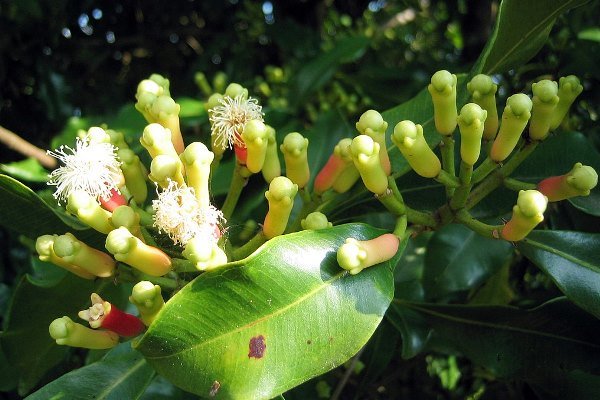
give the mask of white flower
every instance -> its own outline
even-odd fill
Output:
[[[192,187],[180,186],[174,181],[170,181],[168,187],[158,194],[158,199],[152,201],[152,207],[154,211],[154,226],[161,232],[165,233],[177,244],[185,245],[195,237],[201,237],[211,243],[216,243],[222,235],[222,226],[226,222],[221,211],[211,205],[203,208],[196,197]]]
[[[218,101],[222,104],[214,107],[210,111],[210,120],[212,127],[212,135],[215,136],[214,144],[224,149],[228,147],[231,148],[235,144],[242,147],[245,147],[241,134],[246,122],[250,120],[258,120],[263,121],[262,107],[259,105],[257,100],[251,97],[247,98],[242,94],[233,98],[227,95]]]
[[[86,192],[96,199],[100,197],[107,201],[111,198],[111,191],[118,191],[118,186],[122,179],[122,174],[116,152],[116,147],[109,143],[92,142],[88,135],[82,139],[77,137],[75,150],[68,146],[61,146],[55,151],[46,151],[50,155],[59,160],[63,165],[50,173],[48,184],[56,187],[54,195],[59,204],[67,199],[72,192],[81,190]]]

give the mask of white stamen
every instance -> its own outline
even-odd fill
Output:
[[[212,135],[216,137],[214,143],[224,149],[228,147],[232,148],[234,144],[245,148],[241,135],[242,131],[246,122],[253,119],[263,121],[262,107],[259,105],[257,100],[251,97],[247,98],[241,94],[233,98],[226,96],[219,100],[221,105],[213,107],[210,111],[210,120],[212,128]]]
[[[85,139],[77,138],[75,150],[68,146],[61,146],[55,151],[47,151],[48,154],[62,162],[63,166],[56,169],[49,174],[49,180],[47,184],[56,187],[53,196],[57,199],[59,204],[65,201],[72,192],[82,189],[96,199],[100,197],[107,201],[111,198],[111,190],[118,190],[118,184],[121,180],[122,174],[116,152],[116,147],[109,143],[92,143],[86,135]]]
[[[197,236],[201,236],[210,242],[216,243],[222,235],[222,226],[226,222],[221,211],[212,206],[202,207],[195,196],[193,187],[181,186],[171,180],[168,187],[158,194],[158,199],[152,201],[152,207],[155,212],[154,217],[154,226],[161,232],[165,233],[177,244],[185,245],[188,241]]]

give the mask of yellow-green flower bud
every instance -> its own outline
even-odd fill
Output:
[[[360,178],[360,174],[358,170],[354,165],[352,158],[351,150],[352,138],[344,138],[338,142],[334,149],[333,156],[342,161],[345,166],[333,177],[331,187],[336,193],[346,193]],[[315,179],[315,184],[317,183]]]
[[[543,214],[546,209],[548,200],[543,194],[536,190],[521,190],[519,193],[517,203],[513,208],[513,214],[511,219],[503,228],[501,232],[501,237],[506,240],[511,241],[518,241],[524,238],[544,219]]]
[[[78,276],[85,279],[95,279],[97,276],[77,266],[67,262],[56,255],[53,248],[55,239],[58,238],[58,235],[44,235],[37,238],[35,247],[41,261],[48,262],[69,271]]]
[[[83,190],[75,190],[69,194],[67,202],[66,209],[69,213],[77,217],[78,219],[99,232],[106,234],[115,228],[110,221],[111,213],[101,207],[93,197]]]
[[[180,107],[170,96],[158,96],[152,105],[151,111],[155,119],[155,122],[159,123],[171,131],[171,140],[177,153],[181,153],[185,148],[180,128],[179,115]]]
[[[70,233],[65,234],[57,237],[54,241],[53,247],[55,254],[69,264],[75,265],[84,270],[99,277],[109,277],[113,275],[116,263],[108,254],[88,246],[84,243],[78,240],[75,236]]]
[[[283,154],[286,167],[286,176],[300,188],[303,188],[308,183],[310,176],[309,167],[307,157],[307,150],[309,141],[297,132],[287,134],[280,148]]]
[[[294,183],[287,177],[280,176],[273,179],[270,184],[269,190],[265,192],[265,196],[268,201],[269,207],[267,214],[264,221],[263,232],[268,239],[275,237],[284,233],[294,203],[294,199],[298,190],[298,185]]]
[[[204,96],[208,97],[209,96],[213,93],[213,91],[207,79],[205,74],[202,72],[197,72],[194,76],[194,81]]]
[[[136,94],[135,96],[137,101],[135,107],[144,117],[148,122],[154,122],[154,118],[151,112],[152,105],[158,96],[163,95],[164,89],[158,84],[151,80],[147,79],[141,81],[138,85]]]
[[[559,101],[558,92],[558,84],[554,81],[546,80],[542,80],[532,84],[533,99],[533,105],[531,115],[529,130],[529,135],[532,140],[540,141],[545,139],[548,135],[552,119]]]
[[[171,258],[161,250],[155,247],[146,244],[136,237],[125,227],[120,227],[109,233],[106,240],[105,247],[117,260],[127,264],[151,276],[162,276],[170,272],[172,265]]]
[[[114,209],[111,216],[110,220],[112,224],[115,228],[124,227],[134,234],[137,238],[144,239],[141,233],[140,224],[140,215],[132,208],[126,205],[121,205]]]
[[[388,125],[383,119],[380,113],[374,110],[369,110],[362,114],[359,120],[356,124],[356,127],[360,134],[366,135],[370,137],[379,144],[380,148],[379,154],[382,167],[388,176],[391,172],[391,165],[387,151],[385,135]]]
[[[159,155],[171,155],[177,157],[178,154],[173,145],[171,138],[172,134],[170,130],[157,123],[151,123],[144,128],[140,142],[144,148],[146,148],[152,158],[154,158]]]
[[[570,76],[560,78],[559,83],[558,94],[559,100],[550,122],[550,129],[556,129],[560,124],[568,112],[569,109],[575,100],[583,90],[583,87],[578,78],[574,75],[568,75]]]
[[[146,183],[146,179],[147,173],[138,156],[131,150],[127,148],[122,148],[118,150],[117,155],[121,163],[120,167],[125,179],[125,184],[129,192],[133,197],[136,203],[140,205],[143,204],[147,197],[148,193],[148,189]]]
[[[266,125],[261,120],[249,120],[244,126],[241,136],[246,146],[247,153],[246,166],[250,172],[257,173],[261,171],[265,161],[268,143],[268,133]]]
[[[564,175],[550,177],[543,180],[537,185],[537,189],[548,198],[548,201],[553,202],[562,200],[578,196],[588,196],[590,192],[598,183],[598,175],[594,168],[584,165],[580,163],[576,163],[570,172]]]
[[[224,94],[232,98],[236,98],[237,96],[241,95],[244,100],[248,98],[248,90],[241,85],[236,83],[230,83],[227,87]]]
[[[109,135],[110,139],[110,143],[112,144],[119,149],[128,149],[129,147],[122,132],[110,129],[106,130],[106,132]]]
[[[502,162],[510,155],[516,146],[520,137],[531,116],[532,104],[532,100],[525,94],[519,93],[509,97],[506,102],[506,106],[503,112],[501,126],[498,134],[492,146],[490,157],[494,162]]]
[[[479,157],[481,149],[481,142],[483,134],[485,120],[487,116],[487,112],[478,105],[474,103],[467,103],[461,110],[461,112],[457,119],[461,136],[461,158],[467,165],[474,165],[477,161]]]
[[[485,120],[483,136],[484,140],[492,140],[495,138],[499,125],[497,108],[495,95],[497,91],[497,86],[488,75],[482,74],[478,74],[467,84],[467,88],[471,95],[474,103],[478,104],[483,109],[487,112],[487,117]]]
[[[75,347],[91,349],[109,349],[116,346],[119,342],[119,335],[109,330],[95,330],[74,322],[66,316],[54,320],[49,326],[49,334],[55,340],[58,345],[65,345]]]
[[[370,240],[360,241],[353,238],[347,238],[344,244],[337,250],[337,261],[341,268],[348,270],[353,276],[364,269],[389,260],[395,255],[398,250],[399,244],[399,239],[394,235],[388,233]]]
[[[210,166],[214,159],[214,155],[202,142],[194,142],[187,146],[185,150],[180,156],[185,168],[187,184],[193,188],[195,196],[199,200],[201,207],[208,207],[210,204],[209,181],[210,173]]]
[[[180,185],[184,185],[184,180],[182,171],[183,169],[181,160],[177,157],[169,155],[158,155],[152,160],[150,170],[149,178],[154,182],[155,182],[163,188],[168,188],[170,180],[176,182]]]
[[[163,89],[162,94],[168,96],[170,96],[170,83],[168,79],[159,74],[153,73],[149,78],[149,80],[154,82],[160,86]]]
[[[205,108],[209,113],[212,108],[221,105],[221,100],[223,99],[223,95],[218,93],[213,93],[207,100],[205,104]]]
[[[265,156],[265,160],[262,169],[262,173],[264,178],[267,183],[269,183],[276,177],[281,175],[281,167],[279,158],[278,153],[276,135],[275,129],[268,125],[266,125],[267,131],[267,147]]]
[[[142,281],[133,286],[131,297],[129,295],[129,301],[136,306],[140,314],[140,318],[146,326],[149,326],[152,322],[165,303],[161,293],[161,289],[159,285],[156,285],[148,281]]]
[[[323,213],[319,212],[312,212],[306,216],[306,218],[301,220],[301,225],[304,230],[315,230],[328,228],[332,226],[332,223],[328,221],[327,217]]]
[[[345,138],[340,140],[334,149],[333,153],[330,157],[325,165],[317,175],[314,182],[314,192],[320,195],[333,186],[334,183],[350,165],[355,169],[350,152],[350,146],[353,140],[349,138]],[[357,180],[359,175],[357,170],[356,172]]]
[[[103,128],[99,127],[92,127],[88,129],[86,136],[91,144],[106,143],[111,143],[111,138],[109,134]]]
[[[213,78],[213,85],[214,91],[220,93],[224,92],[228,79],[227,74],[222,71],[218,71]]]
[[[434,109],[434,120],[436,129],[440,134],[448,136],[453,134],[457,124],[456,88],[457,80],[457,76],[445,70],[439,70],[431,77],[431,82],[428,86],[428,90],[432,98]]]
[[[227,263],[227,257],[224,251],[219,247],[217,243],[207,241],[203,238],[198,236],[188,241],[182,254],[187,259],[195,263],[195,267],[200,271],[204,271],[212,269]]]
[[[440,173],[441,167],[441,163],[439,159],[433,152],[424,138],[422,126],[409,120],[405,120],[398,123],[395,127],[391,139],[401,152],[412,168],[418,175],[429,178],[434,178]]]
[[[359,135],[353,139],[350,148],[351,153],[354,164],[360,175],[367,189],[377,195],[381,195],[387,192],[388,186],[388,180],[379,158],[379,144],[374,141],[369,136],[363,135]]]

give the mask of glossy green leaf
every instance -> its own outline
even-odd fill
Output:
[[[1,346],[1,341],[0,344],[0,392],[5,391],[10,391],[14,390],[17,386],[18,380],[18,376],[17,372],[13,366],[9,362]],[[1,337],[1,331],[0,334]]]
[[[503,0],[498,9],[496,24],[492,34],[472,71],[474,75],[480,73],[491,74],[503,72],[517,67],[529,61],[542,47],[546,41],[553,25],[558,17],[572,8],[585,4],[589,0],[539,0],[533,1],[511,0]]]
[[[379,326],[376,331],[367,344],[360,357],[360,361],[364,364],[364,370],[361,372],[359,388],[365,390],[369,389],[369,384],[374,382],[385,372],[397,352],[397,348],[400,337],[398,330],[384,319]],[[355,398],[359,398],[360,393],[357,393]],[[362,393],[363,397],[365,393]]]
[[[179,114],[180,118],[197,118],[203,115],[207,115],[204,106],[204,102],[198,99],[187,97],[176,98],[176,103],[180,105],[180,112]]]
[[[508,305],[515,296],[510,284],[510,271],[511,263],[507,262],[504,266],[487,280],[484,284],[475,294],[471,299],[469,303],[474,304],[501,305]]]
[[[398,322],[398,314],[409,313],[414,319],[413,324],[421,329],[423,334],[420,338],[428,342],[427,349],[462,354],[500,379],[526,381],[560,398],[596,398],[598,393],[594,391],[600,378],[597,374],[600,367],[600,340],[597,333],[600,328],[600,321],[580,309],[565,299],[558,299],[531,310],[521,310],[513,307],[499,306],[474,306],[421,304],[395,300],[388,313],[392,320]],[[581,381],[581,374],[597,383],[586,388],[576,384]]]
[[[131,349],[130,343],[124,343],[110,352],[101,360],[70,372],[43,387],[26,398],[30,400],[43,400],[60,398],[78,400],[94,399],[99,400],[111,400],[136,399],[141,396],[152,379],[155,373],[140,353]]]
[[[540,231],[536,230],[529,234],[527,238],[517,243],[518,250],[549,275],[563,293],[572,301],[587,311],[600,318],[600,264],[599,252],[600,248],[600,234],[563,231]]]
[[[54,281],[43,281],[35,280],[27,275],[21,280],[15,289],[6,317],[3,322],[3,332],[0,340],[4,351],[9,361],[18,372],[19,376],[19,393],[24,394],[29,392],[46,372],[60,362],[66,355],[68,347],[56,345],[47,332],[51,321],[66,314],[75,320],[77,312],[86,307],[91,293],[95,291],[101,293],[109,287],[110,281],[103,280],[98,283],[82,279],[70,274],[64,277],[58,284]]]
[[[24,160],[5,164],[0,164],[0,171],[19,179],[32,182],[46,182],[48,178],[48,171],[41,165],[37,159],[33,158],[28,158]]]
[[[187,285],[169,301],[137,345],[152,366],[174,384],[188,391],[207,396],[215,382],[219,382],[221,395],[226,398],[271,398],[346,361],[365,344],[381,320],[393,295],[393,268],[398,257],[352,276],[338,267],[335,253],[347,237],[365,239],[380,236],[383,232],[362,224],[349,224],[318,231],[306,231],[274,238],[247,259],[204,274]]]
[[[428,300],[443,298],[451,293],[470,290],[481,284],[490,276],[500,269],[512,252],[512,247],[509,242],[486,238],[461,225],[451,224],[437,231],[428,242],[423,279],[426,296]]]

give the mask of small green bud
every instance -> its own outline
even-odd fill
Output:
[[[380,145],[380,151],[379,153],[382,166],[387,175],[389,175],[391,171],[391,165],[387,151],[385,135],[388,125],[383,119],[380,113],[374,110],[369,110],[362,114],[359,120],[356,124],[356,127],[360,134],[366,135],[370,137]]]
[[[409,120],[405,120],[398,123],[395,127],[392,136],[392,140],[399,149],[412,168],[418,175],[429,178],[434,178],[440,173],[441,167],[441,163],[439,159],[433,152],[424,138],[422,126]]]
[[[223,99],[223,95],[218,93],[213,93],[207,100],[205,104],[205,109],[208,111],[217,106],[221,105],[221,100]]]
[[[227,257],[224,251],[215,243],[211,243],[200,237],[195,237],[187,243],[182,254],[185,258],[195,263],[196,268],[200,271],[204,271],[212,269],[227,263]]]
[[[388,233],[370,240],[359,241],[353,238],[347,238],[344,244],[337,250],[337,261],[341,268],[348,270],[353,276],[364,269],[381,263],[390,260],[397,253],[399,245],[399,239],[394,235]]]
[[[461,158],[467,165],[474,165],[477,161],[479,157],[481,149],[481,142],[483,134],[484,123],[488,113],[475,103],[467,103],[461,110],[461,112],[457,119],[461,136]]]
[[[126,141],[125,138],[124,134],[120,131],[112,130],[113,129],[109,129],[105,131],[109,136],[111,145],[112,144],[119,149],[126,149],[130,148]]]
[[[242,138],[246,146],[247,151],[246,166],[250,172],[257,173],[261,171],[265,161],[268,143],[268,133],[266,125],[261,120],[249,120],[244,126],[242,133]]]
[[[167,155],[178,156],[178,155],[175,149],[171,138],[172,134],[170,130],[157,123],[151,123],[144,128],[140,142],[144,148],[148,151],[151,157],[154,158],[159,155]]]
[[[213,78],[213,85],[214,91],[220,93],[224,92],[226,84],[228,79],[227,74],[222,71],[218,71]]]
[[[64,317],[56,319],[49,325],[49,334],[55,340],[57,344],[90,349],[109,349],[116,346],[119,342],[119,335],[109,330],[95,330],[74,322],[69,317],[65,316]]]
[[[90,273],[100,277],[107,277],[112,276],[116,265],[115,261],[107,254],[88,246],[84,243],[78,240],[75,236],[70,233],[56,237],[53,244],[53,248],[56,255],[68,263],[76,266]]]
[[[208,207],[210,204],[209,181],[210,175],[210,166],[214,159],[214,155],[202,142],[194,142],[187,146],[185,150],[180,157],[185,168],[187,184],[194,188],[194,192],[202,207]]]
[[[213,91],[204,73],[202,72],[197,72],[194,76],[194,81],[204,96],[208,97],[209,96],[213,93]]]
[[[546,80],[542,80],[532,84],[533,102],[532,112],[529,129],[529,135],[532,140],[540,141],[545,139],[548,135],[552,118],[559,100],[558,93],[558,84],[554,81]]]
[[[161,289],[159,285],[156,285],[148,281],[142,281],[133,286],[131,297],[129,295],[129,301],[136,306],[140,314],[140,318],[146,326],[149,326],[152,322],[165,303],[161,293]]]
[[[76,265],[70,263],[57,256],[53,247],[56,239],[59,235],[43,235],[38,237],[36,241],[35,247],[41,261],[48,262],[64,269],[84,279],[95,279],[97,276],[83,269]]]
[[[334,149],[333,156],[342,161],[346,165],[334,178],[331,186],[334,191],[338,193],[346,193],[360,178],[360,173],[353,163],[351,149],[352,139],[348,138],[344,138],[338,142]]]
[[[121,170],[125,179],[125,184],[129,192],[133,197],[137,204],[142,205],[148,196],[148,189],[146,183],[146,179],[147,173],[138,156],[131,150],[127,148],[122,148],[118,150],[117,155],[121,163]]]
[[[106,249],[119,261],[123,262],[151,276],[162,276],[166,274],[171,270],[172,264],[170,257],[161,250],[155,247],[146,244],[136,237],[125,227],[119,227],[108,234],[105,245]]]
[[[162,94],[168,96],[170,96],[170,90],[169,92],[170,83],[168,79],[159,74],[154,73],[156,74],[152,74],[149,78],[149,80],[154,82],[160,86],[163,89]]]
[[[307,150],[309,141],[297,132],[287,134],[280,148],[283,154],[286,167],[286,176],[300,188],[303,188],[308,182],[310,178],[310,173],[307,156]]]
[[[263,165],[262,172],[264,178],[267,183],[269,183],[276,177],[281,175],[281,167],[278,152],[276,136],[276,132],[275,129],[268,125],[266,125],[267,131],[267,148],[265,156],[265,160]]]
[[[546,209],[548,200],[543,194],[536,190],[521,190],[519,193],[517,203],[513,208],[513,213],[512,217],[509,221],[503,228],[501,232],[501,237],[506,240],[511,241],[518,241],[524,238],[544,219],[543,214]]]
[[[114,209],[111,216],[110,220],[112,224],[115,228],[125,227],[137,237],[141,239],[143,238],[141,233],[140,224],[140,215],[132,208],[126,205],[121,205]]]
[[[181,160],[177,157],[169,155],[158,155],[152,160],[150,170],[149,178],[163,188],[167,188],[169,185],[169,181],[175,181],[180,185],[184,185],[183,170]]]
[[[319,212],[312,212],[306,216],[306,218],[301,220],[301,225],[304,230],[315,230],[328,228],[332,226],[332,223],[328,221],[327,217],[323,213]]]
[[[224,94],[232,98],[236,98],[237,96],[242,95],[242,97],[245,101],[248,97],[248,90],[239,84],[235,83],[230,83],[227,87]]]
[[[502,162],[510,155],[516,146],[521,135],[531,116],[531,112],[533,103],[526,94],[520,93],[511,96],[507,99],[507,103],[502,116],[502,121],[498,135],[493,144],[490,154],[490,158],[496,162]]]
[[[560,124],[568,112],[570,107],[583,90],[583,87],[578,78],[574,75],[568,75],[570,76],[560,78],[558,92],[559,101],[553,114],[550,124],[550,129],[556,129]]]
[[[314,182],[314,189],[315,193],[321,194],[332,187],[344,171],[350,166],[354,167],[349,149],[353,139],[345,138],[340,140],[334,149],[333,153],[330,157],[325,165],[317,175]],[[359,175],[357,171],[357,180]]]
[[[111,138],[109,134],[103,128],[99,127],[92,127],[88,129],[86,136],[90,143],[111,143]]]
[[[368,136],[364,135],[359,135],[353,139],[350,149],[355,167],[359,172],[362,179],[367,189],[377,195],[381,195],[387,192],[388,186],[388,181],[387,176],[381,165],[379,157],[380,145]]]
[[[499,123],[495,95],[497,91],[497,86],[488,75],[482,74],[478,74],[467,84],[467,88],[471,95],[474,103],[478,104],[483,109],[487,112],[487,117],[485,121],[483,136],[484,140],[492,140],[495,138]]]
[[[437,131],[441,134],[447,136],[452,135],[456,127],[457,123],[456,88],[457,80],[457,76],[445,70],[439,70],[431,77],[431,84],[427,87],[432,98],[434,109],[434,120]]]
[[[263,226],[263,232],[268,239],[281,235],[285,230],[293,206],[294,200],[298,190],[298,185],[294,183],[287,177],[280,176],[273,179],[270,184],[269,189],[265,194],[269,204],[269,209],[265,218]]]
[[[598,184],[598,175],[594,168],[584,165],[580,163],[576,163],[570,172],[564,175],[550,177],[543,180],[537,185],[537,189],[548,198],[548,201],[553,202],[562,200],[578,196],[585,196],[589,195],[591,190]]]
[[[76,216],[81,221],[100,232],[106,234],[115,228],[110,221],[111,213],[103,209],[93,197],[83,190],[75,190],[69,194],[66,208],[69,213]]]

